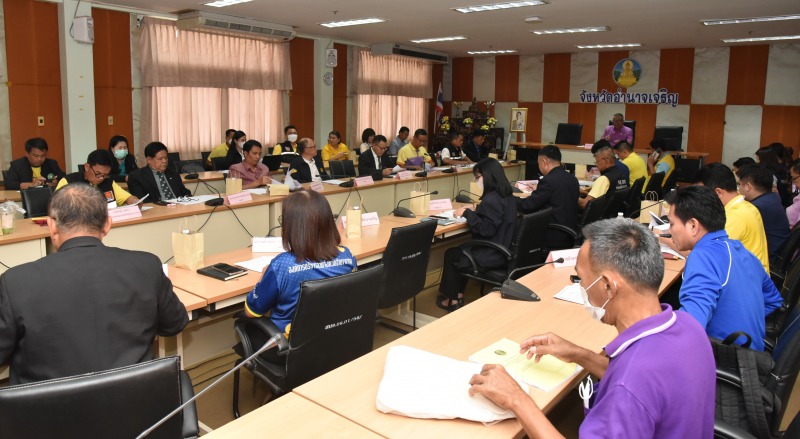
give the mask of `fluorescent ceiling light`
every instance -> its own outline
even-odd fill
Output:
[[[743,38],[733,39],[721,39],[725,43],[734,43],[755,42],[774,41],[791,40],[800,39],[800,35],[791,35],[789,36],[782,36],[760,37]]]
[[[335,28],[340,27],[360,25],[368,24],[379,23],[387,21],[387,19],[371,17],[373,18],[354,19],[350,20],[338,21],[324,23],[320,23],[320,25],[330,28]]]
[[[446,41],[465,40],[469,38],[462,36],[451,36],[449,37],[445,37],[433,38],[414,40],[410,40],[411,42],[416,43],[420,43],[441,42]]]
[[[253,0],[216,0],[216,1],[208,3],[204,3],[204,5],[208,6],[217,7],[224,7],[242,3],[244,3],[252,1]]]
[[[549,4],[549,0],[527,0],[523,1],[517,1],[504,3],[500,3],[461,7],[451,8],[453,10],[464,13],[482,12],[514,8]]]
[[[475,55],[500,54],[508,54],[515,53],[518,51],[516,50],[487,50],[485,51],[467,51],[468,54]]]
[[[542,22],[542,17],[538,16],[531,16],[526,18],[523,20],[527,23],[538,23]]]
[[[641,47],[641,43],[628,43],[624,44],[610,44],[588,45],[578,45],[575,47],[582,49],[592,49],[615,48],[624,48],[637,47]]]
[[[554,29],[536,30],[529,31],[537,35],[560,34],[583,33],[590,32],[600,32],[609,31],[611,27],[605,26],[601,26],[597,27],[571,28]]]
[[[770,22],[775,21],[796,20],[800,19],[800,14],[796,14],[792,15],[774,16],[741,18],[719,19],[702,20],[701,23],[706,26],[713,25],[721,25],[736,24],[749,23]]]

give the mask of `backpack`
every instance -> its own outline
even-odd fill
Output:
[[[772,427],[775,423],[774,417],[780,412],[781,402],[777,395],[765,386],[774,366],[773,358],[769,353],[756,351],[749,349],[752,339],[748,334],[740,331],[730,335],[723,340],[711,339],[712,350],[717,364],[717,378],[715,412],[715,418],[740,428],[762,439],[771,439],[776,437],[772,432]],[[746,337],[746,342],[741,345],[733,343],[741,337]]]

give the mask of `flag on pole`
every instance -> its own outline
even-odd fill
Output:
[[[437,129],[440,124],[443,113],[443,94],[441,81],[438,88],[438,91],[435,112],[435,125]]]

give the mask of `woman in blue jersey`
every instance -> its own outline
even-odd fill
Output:
[[[301,282],[331,277],[353,272],[356,268],[356,260],[348,249],[340,245],[341,238],[335,224],[330,205],[324,196],[315,191],[302,190],[291,194],[284,200],[282,208],[282,239],[284,248],[289,250],[278,255],[271,261],[262,278],[248,295],[245,304],[245,314],[249,317],[262,317],[265,313],[270,312],[269,318],[288,338],[299,297]]]

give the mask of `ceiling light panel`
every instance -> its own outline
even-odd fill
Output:
[[[220,7],[224,7],[252,1],[253,0],[219,0],[212,2],[208,3],[204,3],[205,6]]]
[[[791,40],[795,40],[800,39],[800,35],[791,35],[787,36],[780,36],[758,37],[743,38],[727,39],[721,39],[725,43],[736,43],[755,42],[776,41]]]
[[[592,32],[601,32],[610,31],[610,27],[606,26],[599,26],[595,27],[571,28],[554,29],[536,30],[529,31],[537,35],[562,34],[585,33]]]
[[[519,1],[471,6],[467,6],[451,8],[453,10],[464,13],[485,12],[506,9],[550,4],[548,0],[526,0],[524,1]]]
[[[410,40],[411,42],[416,43],[444,42],[447,41],[465,40],[469,38],[462,36],[451,36],[449,37],[430,38],[426,39]]]
[[[610,44],[588,45],[578,45],[575,47],[582,49],[593,49],[616,48],[624,48],[639,47],[643,46],[639,43],[626,43],[622,44]]]
[[[475,55],[501,54],[508,54],[517,53],[517,50],[488,50],[484,51],[467,51],[468,54]]]
[[[701,23],[706,26],[715,25],[723,25],[738,24],[751,23],[770,22],[777,21],[796,20],[800,19],[800,14],[796,14],[792,15],[774,16],[740,18],[716,19],[702,20]]]
[[[320,23],[320,25],[325,27],[332,28],[351,26],[361,25],[368,24],[379,23],[387,21],[386,19],[374,17],[369,18],[357,19],[338,21],[324,23]]]

